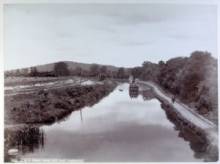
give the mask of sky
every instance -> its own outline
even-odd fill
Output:
[[[4,6],[4,60],[5,70],[21,68],[60,61],[71,61],[87,63],[95,63],[104,64],[127,67],[138,66],[145,61],[157,62],[161,60],[166,61],[172,58],[180,56],[189,56],[194,50],[210,51],[214,57],[217,57],[217,7],[212,5],[172,4],[9,4]]]

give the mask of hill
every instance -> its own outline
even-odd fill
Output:
[[[28,76],[33,70],[38,73],[43,75],[49,72],[49,73],[53,72],[56,64],[61,63],[65,63],[71,75],[74,71],[78,71],[78,69],[79,69],[84,72],[89,72],[92,66],[96,65],[97,67],[102,68],[100,67],[105,67],[105,71],[106,70],[110,72],[114,72],[118,71],[119,67],[114,66],[110,65],[104,65],[92,63],[93,64],[82,63],[70,61],[59,61],[61,62],[52,63],[41,65],[34,66],[30,67],[17,69],[11,70],[9,70],[5,71],[5,75],[15,75],[20,76],[20,75],[24,76]]]

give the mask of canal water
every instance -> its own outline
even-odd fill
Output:
[[[92,107],[86,107],[79,111],[73,112],[63,120],[51,125],[45,125],[32,131],[29,139],[27,138],[32,143],[22,141],[23,145],[22,152],[19,152],[21,159],[70,159],[81,160],[87,162],[103,162],[120,161],[124,162],[128,161],[141,162],[147,162],[154,161],[158,162],[185,161],[202,161],[202,159],[196,157],[195,153],[190,147],[190,143],[179,136],[179,132],[175,129],[175,125],[169,121],[164,110],[161,107],[160,102],[156,99],[147,100],[141,95],[135,98],[129,97],[128,84],[123,84],[118,86],[115,90]]]

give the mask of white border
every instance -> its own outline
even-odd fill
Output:
[[[169,4],[202,4],[206,5],[215,4],[213,5],[219,4],[219,0],[2,0],[3,4],[14,4],[23,3],[27,4],[32,3],[36,4],[43,3],[59,3],[57,4],[66,3],[70,3],[68,4],[75,3],[103,3],[107,4],[116,3],[123,3],[125,4],[130,3],[141,4],[145,3],[164,4],[164,3]]]
[[[0,89],[1,87],[0,92],[0,108],[2,115],[1,113],[0,119],[1,117],[0,122],[0,127],[1,131],[0,136],[0,147],[3,149],[0,149],[0,157],[1,161],[3,161],[4,151],[3,152],[4,144],[3,132],[4,130],[4,74],[3,76],[4,72],[3,61],[4,61],[3,54],[3,6],[0,1]]]
[[[119,3],[128,4],[145,4],[149,3],[154,4],[190,4],[211,5],[217,5],[218,7],[217,22],[217,55],[219,60],[220,42],[220,0],[0,0],[0,89],[0,109],[2,113],[0,117],[1,118],[0,123],[1,132],[0,135],[0,142],[1,140],[0,147],[1,147],[0,152],[0,157],[2,164],[4,161],[4,154],[3,150],[4,146],[4,140],[3,136],[4,126],[4,75],[3,73],[4,69],[4,65],[3,44],[3,36],[4,38],[3,31],[3,6],[6,4],[40,4],[38,3],[47,4],[55,4],[53,3],[60,4],[67,4],[78,3],[82,4],[95,3],[110,4],[115,3],[115,4]],[[218,85],[219,85],[220,80],[219,75],[219,69],[220,62],[218,59]],[[159,162],[147,162],[150,163],[161,163]],[[218,92],[220,94],[220,90],[218,86]],[[218,111],[218,118],[220,118],[220,115]],[[186,162],[189,163],[198,163],[196,162]],[[218,96],[218,100],[220,100],[220,96]],[[177,162],[180,163],[185,163],[183,162]],[[220,129],[218,125],[219,131]]]

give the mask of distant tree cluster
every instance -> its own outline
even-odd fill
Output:
[[[36,67],[31,67],[30,70],[30,74],[28,75],[33,76],[35,76],[33,77],[38,76],[38,72]]]
[[[4,72],[4,76],[6,77],[13,76],[29,76],[29,70],[26,68],[22,69],[18,69],[10,71],[8,71]]]
[[[103,79],[108,78],[128,78],[128,74],[125,68],[121,67],[116,70],[112,71],[114,70],[109,70],[107,66],[104,65],[92,64],[89,69],[90,70],[85,70],[79,67],[78,67],[73,70],[72,70],[70,74],[72,75],[88,77],[95,77]]]
[[[125,78],[125,69],[121,67],[121,68],[118,69],[116,77],[119,78]]]
[[[99,65],[95,64],[93,64],[92,66],[91,64],[90,71],[91,76],[98,76],[99,72]]]
[[[57,62],[59,63],[55,63],[54,66],[53,70],[49,71],[38,71],[38,68],[36,67],[27,68],[23,69],[19,69],[11,71],[6,71],[5,73],[5,77],[12,76],[18,76],[37,77],[46,77],[53,76],[51,77],[66,76],[73,76],[92,77],[99,78],[103,80],[103,79],[108,78],[115,78],[124,79],[128,78],[129,74],[128,75],[128,70],[122,67],[118,68],[110,69],[108,69],[108,67],[104,65],[92,64],[89,69],[86,69],[82,67],[78,66],[74,69],[71,69],[69,68],[67,63],[63,62]]]
[[[57,76],[67,76],[71,73],[70,72],[68,68],[68,65],[64,62],[57,62],[59,63],[55,63],[54,68],[54,74]]]
[[[158,76],[158,83],[166,89],[170,91],[174,94],[179,96],[183,100],[188,103],[199,102],[198,107],[202,112],[207,112],[211,110],[216,107],[216,104],[210,103],[214,100],[217,100],[217,91],[218,90],[214,91],[217,86],[217,60],[211,57],[211,54],[207,52],[195,51],[197,52],[193,52],[189,58],[177,58],[167,61],[165,65],[161,66],[159,75]],[[203,103],[203,107],[199,106]],[[202,108],[206,105],[206,109]],[[206,99],[203,99],[205,95]],[[214,104],[212,105],[209,104]]]
[[[39,72],[36,67],[32,67],[29,69],[19,69],[12,71],[5,71],[5,77],[10,76],[29,76],[33,77],[40,76],[68,76],[70,75],[75,76],[94,77],[99,78],[102,80],[106,78],[110,78],[127,79],[131,75],[136,78],[148,81],[154,81],[166,90],[177,96],[179,98],[186,103],[192,104],[197,108],[199,112],[203,113],[207,113],[210,111],[217,110],[218,106],[218,96],[217,89],[218,85],[217,80],[217,60],[213,58],[209,52],[196,51],[191,54],[191,57],[179,57],[171,59],[165,62],[160,60],[157,64],[146,61],[141,66],[128,69],[121,67],[117,69],[111,70],[105,65],[92,64],[89,69],[86,70],[80,67],[76,67],[73,71],[69,69],[67,63],[63,62],[59,62],[54,64],[54,70],[50,72]]]
[[[141,65],[143,66],[135,67],[134,67],[129,70],[130,74],[131,75],[135,78],[138,78],[142,80],[147,80],[156,81],[159,69],[157,64],[146,61]]]

